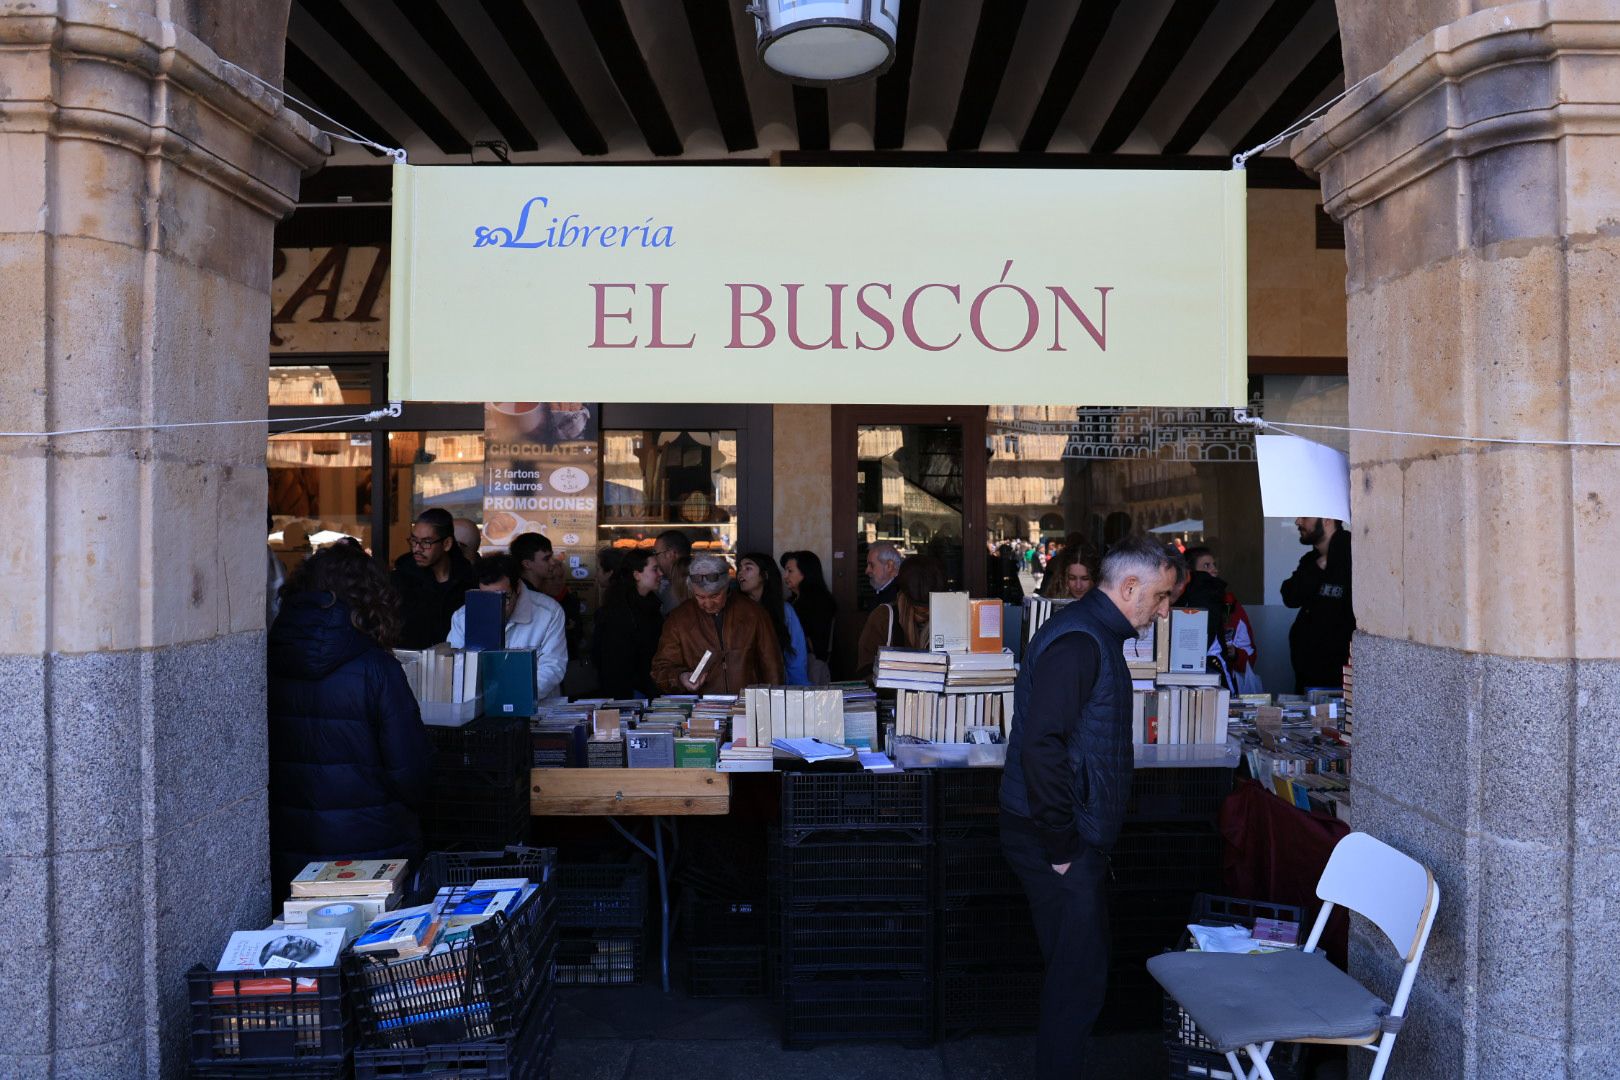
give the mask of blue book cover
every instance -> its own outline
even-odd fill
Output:
[[[471,590],[466,593],[464,618],[465,640],[465,650],[470,651],[497,650],[504,648],[505,599],[502,594],[478,590]]]

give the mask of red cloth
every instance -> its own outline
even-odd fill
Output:
[[[1304,918],[1303,933],[1308,933],[1321,906],[1314,890],[1335,844],[1351,830],[1346,822],[1325,814],[1305,812],[1270,793],[1253,780],[1243,780],[1222,804],[1218,823],[1224,840],[1224,881],[1231,896],[1299,906]],[[1348,917],[1341,907],[1330,918],[1320,946],[1332,962],[1344,969],[1347,965]]]

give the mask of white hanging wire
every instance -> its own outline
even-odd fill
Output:
[[[342,141],[377,150],[402,165],[407,163],[407,154],[403,148],[389,147],[369,139],[365,135],[309,104],[294,97],[281,88],[243,67],[220,57],[222,63],[242,73],[252,80],[279,95],[284,101],[295,105],[341,128],[346,134],[328,129],[320,129],[324,134]]]
[[[1289,435],[1296,434],[1291,429],[1332,431],[1461,442],[1534,446],[1612,448],[1620,447],[1620,442],[1596,440],[1569,440],[1461,435],[1333,425],[1274,421],[1256,417],[1245,420],[1261,428],[1276,428]]]
[[[1237,170],[1244,169],[1248,160],[1269,150],[1303,129],[1313,121],[1374,76],[1378,72],[1372,72],[1307,115],[1301,118],[1280,133],[1256,147],[1233,155],[1232,162],[1233,168]]]
[[[276,432],[276,434],[286,434],[319,429],[353,421],[367,422],[389,417],[399,417],[402,412],[401,403],[394,402],[385,407],[367,412],[334,417],[326,416],[311,416],[280,418],[259,418],[230,420],[118,425],[32,432],[20,431],[0,431],[0,437],[25,438],[50,438],[73,435],[114,432],[157,431],[209,427],[261,424],[265,425],[317,421],[306,426]]]

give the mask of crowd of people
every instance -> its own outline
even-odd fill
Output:
[[[390,650],[464,644],[466,593],[477,589],[502,595],[506,646],[535,652],[537,701],[562,694],[572,671],[588,668],[591,681],[573,695],[647,699],[662,694],[735,694],[750,685],[825,685],[832,676],[838,608],[818,556],[809,550],[744,553],[733,566],[723,555],[694,552],[689,535],[674,528],[659,535],[650,550],[604,550],[599,557],[602,596],[587,644],[581,607],[549,539],[535,532],[517,536],[506,553],[478,557],[476,531],[466,536],[446,511],[430,508],[412,523],[408,549],[387,573],[353,540],[320,549],[298,565],[279,587],[268,647],[270,738],[271,838],[278,884],[308,861],[325,858],[384,858],[415,854],[421,835],[418,820],[430,770],[430,752],[415,698]],[[1142,573],[1173,570],[1165,604],[1210,610],[1209,665],[1235,693],[1259,689],[1257,635],[1207,546],[1177,553],[1143,537],[1126,538],[1102,556],[1080,535],[1040,548],[1042,594],[1087,603],[1129,564]],[[1350,534],[1342,522],[1303,517],[1296,521],[1300,542],[1309,548],[1280,592],[1285,605],[1299,610],[1289,637],[1297,691],[1310,686],[1339,686],[1353,628]],[[891,542],[869,544],[864,565],[871,601],[854,644],[854,677],[868,678],[881,647],[928,648],[931,594],[949,589],[947,566],[933,554],[904,554]]]

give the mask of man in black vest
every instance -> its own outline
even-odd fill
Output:
[[[1026,888],[1045,967],[1037,1041],[1037,1075],[1042,1080],[1082,1077],[1091,1028],[1103,1005],[1109,945],[1105,888],[1107,854],[1121,827],[1132,777],[1132,686],[1123,653],[1124,642],[1166,614],[1186,575],[1183,561],[1161,544],[1141,536],[1126,536],[1102,559],[1098,586],[1047,620],[1028,645],[1015,689],[1015,719],[1000,793],[1003,854]]]

